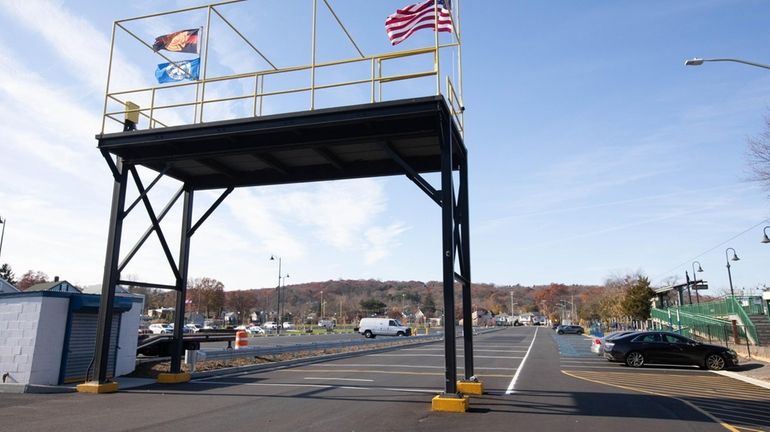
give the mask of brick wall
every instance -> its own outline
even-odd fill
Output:
[[[15,297],[3,299],[0,303],[0,374],[7,374],[6,383],[26,383],[54,385],[58,383],[58,376],[60,365],[65,323],[69,298],[36,297]]]

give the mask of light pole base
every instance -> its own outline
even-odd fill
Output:
[[[479,381],[461,380],[457,380],[457,390],[461,393],[467,395],[483,395],[483,384]]]
[[[469,406],[469,399],[467,396],[439,394],[432,399],[432,411],[441,412],[452,412],[463,413],[467,411]]]
[[[179,373],[162,373],[158,375],[157,382],[161,384],[173,384],[184,383],[189,382],[191,378],[191,374],[184,372]]]
[[[117,392],[119,387],[117,382],[112,382],[100,383],[96,381],[86,382],[86,383],[77,385],[76,388],[77,392],[84,393],[98,394],[107,393],[112,393]]]

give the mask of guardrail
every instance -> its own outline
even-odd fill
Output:
[[[190,366],[192,372],[195,370],[195,366],[199,361],[220,360],[231,360],[239,358],[254,357],[292,353],[307,351],[315,351],[329,349],[336,349],[386,343],[394,345],[399,342],[410,341],[425,341],[442,338],[443,334],[415,336],[407,337],[396,337],[377,340],[373,339],[369,339],[323,342],[316,342],[284,346],[262,347],[249,347],[238,349],[232,349],[210,350],[203,351],[199,350],[186,350],[185,361]]]

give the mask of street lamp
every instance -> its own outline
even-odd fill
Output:
[[[770,243],[770,237],[768,237],[767,231],[770,227],[770,226],[765,226],[763,232],[764,236],[761,242],[765,244]],[[0,240],[0,248],[2,244]]]
[[[716,58],[706,59],[698,58],[695,58],[684,61],[686,66],[699,66],[706,62],[732,62],[739,63],[762,68],[770,69],[770,66],[758,63],[751,62],[743,60],[730,58]]]
[[[4,232],[7,221],[7,219],[2,219],[4,218],[0,217],[0,224],[4,225],[3,226],[2,228],[2,232],[0,235],[0,257],[1,255],[2,247],[4,235]]]
[[[698,261],[694,261],[692,264],[694,284],[697,285],[697,278],[696,274],[695,265],[697,262],[698,266],[697,272],[703,272],[701,265]],[[696,295],[696,299],[698,305],[699,303],[699,290],[695,289]]]
[[[740,260],[734,248],[728,248],[725,250],[726,260],[726,265],[728,274],[730,290],[731,290],[731,297],[734,297],[734,292],[731,275],[731,269],[730,260],[734,261],[738,261]],[[729,251],[732,250],[733,252],[733,257],[731,258],[728,257],[728,251]]]
[[[325,313],[325,304],[323,296],[323,291],[320,292],[321,296],[321,300],[320,304],[321,308],[321,315],[320,319],[324,319]]]
[[[278,317],[276,323],[276,330],[279,334],[282,327],[282,316],[281,312],[282,304],[281,288],[282,274],[282,258],[277,256],[278,264],[278,284],[276,289],[277,293],[277,305]],[[272,255],[271,254],[270,259],[272,261],[276,260],[276,256]]]

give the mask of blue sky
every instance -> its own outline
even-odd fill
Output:
[[[760,0],[598,1],[512,1],[462,2],[463,71],[470,170],[472,272],[474,281],[499,284],[601,283],[608,277],[642,270],[657,284],[683,278],[694,259],[702,264],[714,295],[726,290],[725,247],[735,247],[742,261],[732,264],[735,289],[753,290],[770,282],[770,246],[759,243],[770,212],[770,197],[748,177],[746,139],[762,132],[770,93],[770,71],[732,63],[713,63],[685,68],[684,59],[695,57],[732,57],[770,64],[769,3]],[[95,146],[100,127],[112,21],[204,3],[198,2],[163,2],[17,1],[0,2],[0,150],[0,215],[8,220],[0,261],[10,263],[18,275],[32,268],[84,285],[101,282],[112,184],[108,169]],[[346,278],[437,280],[441,278],[440,210],[406,178],[389,178],[237,190],[193,238],[190,277],[216,277],[230,290],[274,286],[278,270],[270,255],[281,255],[290,283]],[[253,0],[220,8],[223,13],[280,67],[309,63],[310,0]],[[351,0],[332,0],[332,4],[366,54],[391,52],[382,24],[386,16],[409,1],[362,2]],[[151,86],[155,64],[165,62],[123,35],[118,37],[113,84],[129,87]],[[264,69],[267,65],[221,28],[211,46],[211,75]],[[160,249],[153,240],[123,275],[164,284],[172,282]],[[149,44],[156,35],[205,24],[205,14],[196,13],[129,24]],[[327,13],[320,13],[319,61],[356,56]],[[140,210],[127,219],[124,252],[147,225],[146,215]],[[348,91],[321,99],[322,105],[356,103],[361,91]],[[398,47],[408,49],[430,45],[433,33],[424,29]],[[159,208],[179,185],[161,182],[152,199]],[[207,192],[196,195],[198,215],[217,197]],[[176,238],[176,225],[163,223],[169,237]],[[178,210],[168,220],[179,221]],[[457,59],[447,54],[442,63]]]

